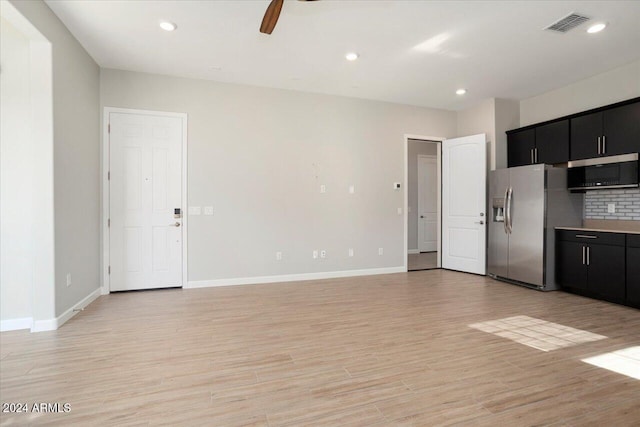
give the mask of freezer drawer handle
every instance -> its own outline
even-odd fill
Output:
[[[588,235],[576,234],[575,237],[578,238],[582,238],[595,239],[599,238],[596,236]]]

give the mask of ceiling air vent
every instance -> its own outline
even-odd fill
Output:
[[[565,33],[574,28],[589,20],[591,18],[575,13],[571,13],[545,28],[544,29],[558,32]]]

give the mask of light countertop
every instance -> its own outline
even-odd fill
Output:
[[[601,232],[614,233],[635,234],[640,234],[640,231],[625,230],[611,229],[589,228],[583,227],[555,227],[555,229],[560,230],[578,231],[591,232]]]

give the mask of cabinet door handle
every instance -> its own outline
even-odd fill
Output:
[[[534,164],[534,151],[533,147],[530,151],[531,163],[532,164]]]
[[[586,247],[584,245],[582,248],[582,264],[585,265],[586,263],[586,256],[585,254],[586,250],[585,252]]]
[[[585,248],[587,249],[586,258],[586,265],[589,266],[590,264],[590,247]]]
[[[593,239],[597,239],[597,236],[587,235],[580,234],[576,234],[575,237],[578,238],[584,238]]]
[[[538,152],[537,148],[538,147],[534,148],[534,163],[538,164]]]
[[[601,153],[601,137],[599,137],[601,136],[597,137],[598,153],[599,156]]]
[[[606,152],[606,136],[603,135],[602,138],[602,154],[605,154]]]

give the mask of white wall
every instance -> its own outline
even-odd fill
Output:
[[[556,118],[640,96],[640,59],[627,65],[577,82],[573,84],[520,101],[520,127]]]
[[[32,317],[31,304],[32,273],[34,261],[32,247],[34,238],[31,225],[31,217],[33,210],[32,195],[34,191],[34,163],[32,159],[34,152],[29,126],[24,126],[31,121],[30,112],[29,70],[30,40],[4,18],[0,18],[0,94],[0,292],[0,319],[4,321]]]
[[[413,140],[409,139],[408,144],[408,205],[410,209],[408,213],[408,250],[417,250],[418,248],[418,166],[418,155],[428,155],[437,156],[437,144],[428,142]]]
[[[495,142],[492,153],[493,153],[495,169],[507,168],[508,164],[507,157],[507,137],[505,131],[515,129],[519,127],[520,118],[519,101],[495,98],[494,102],[495,114]]]
[[[53,108],[54,142],[53,146],[55,222],[55,315],[59,316],[99,288],[100,254],[100,180],[99,67],[46,4],[40,1],[11,1],[12,5],[51,43],[53,70]],[[67,272],[72,274],[72,285],[67,288],[66,281]]]
[[[487,159],[488,167],[492,170],[496,168],[495,141],[495,99],[491,98],[486,100],[474,107],[457,112],[457,136],[466,136],[484,133],[487,139]]]
[[[102,69],[101,74],[101,105],[107,106],[188,113],[189,201],[190,206],[214,206],[215,216],[189,216],[189,282],[195,281],[392,267],[401,267],[404,262],[403,216],[396,212],[403,204],[403,190],[393,191],[393,182],[403,182],[405,133],[450,137],[456,133],[454,112],[355,99],[114,70]],[[328,258],[314,260],[311,256],[313,249],[327,250]],[[283,252],[283,261],[275,261],[276,250]],[[320,184],[327,185],[327,194],[319,194]],[[355,185],[355,195],[348,194],[348,185]],[[355,257],[347,257],[349,247],[355,249]],[[378,247],[384,247],[384,255],[378,256]]]

